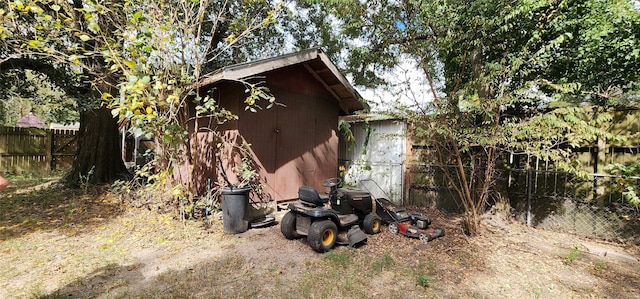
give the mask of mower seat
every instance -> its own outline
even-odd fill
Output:
[[[299,187],[298,195],[301,200],[305,202],[313,204],[319,206],[323,205],[329,201],[329,197],[321,197],[317,191],[313,188],[308,186],[303,186]]]

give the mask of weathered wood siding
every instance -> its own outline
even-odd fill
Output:
[[[77,131],[71,130],[54,130],[34,128],[0,127],[0,172],[33,173],[44,173],[54,170],[65,170],[70,168],[76,153],[77,147]]]
[[[251,144],[251,153],[264,186],[265,194],[261,201],[287,201],[297,198],[298,188],[302,185],[308,185],[323,191],[322,183],[325,179],[337,176],[338,162],[338,141],[337,126],[340,108],[337,102],[317,80],[302,66],[292,66],[262,74],[265,86],[269,88],[279,105],[253,113],[244,109],[245,88],[241,83],[224,82],[217,84],[212,91],[216,97],[221,99],[222,106],[239,116],[239,120],[229,122],[222,127],[218,127],[204,119],[200,122],[200,148],[205,150],[196,170],[195,183],[201,191],[207,180],[217,181],[215,154],[217,148],[211,137],[206,136],[208,130],[221,130],[238,144],[245,142]],[[227,175],[232,174],[232,169],[239,161],[224,161]]]

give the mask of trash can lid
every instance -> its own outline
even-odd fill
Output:
[[[228,187],[223,187],[222,190],[222,194],[225,195],[241,194],[248,193],[251,189],[250,187],[246,186],[232,186]]]

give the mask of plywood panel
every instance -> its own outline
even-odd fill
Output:
[[[266,196],[271,199],[277,198],[278,194],[275,188],[276,153],[277,139],[277,128],[276,123],[279,111],[278,107],[259,111],[255,113],[243,110],[240,114],[240,118],[239,129],[246,142],[250,144],[259,173],[265,186]]]
[[[317,170],[317,162],[312,158],[311,151],[314,146],[315,120],[316,116],[315,109],[315,100],[303,94],[288,94],[287,104],[287,108],[281,108],[278,120],[278,130],[279,128],[276,158],[277,169],[276,170],[276,188],[281,191],[279,200],[285,200],[297,197],[297,191],[300,186],[312,183],[314,174]]]
[[[296,200],[298,188],[304,184],[323,190],[321,183],[327,178],[337,176],[337,152],[338,148],[337,121],[340,109],[336,101],[312,75],[304,67],[292,67],[264,74],[264,86],[268,87],[280,105],[253,113],[244,109],[244,93],[236,93],[235,99],[224,98],[224,102],[234,101],[238,104],[233,109],[239,116],[236,126],[241,136],[250,146],[266,191],[274,201]],[[227,95],[232,96],[234,92],[226,92],[227,85],[215,89],[223,96]],[[230,124],[223,129],[233,130],[234,126]],[[242,84],[236,84],[236,88],[242,88]]]

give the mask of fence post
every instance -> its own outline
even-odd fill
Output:
[[[53,168],[52,166],[53,164],[53,136],[52,131],[54,130],[46,129],[45,132],[46,132],[45,143],[45,160],[49,163],[45,163],[46,171],[50,172]]]
[[[4,154],[6,153],[7,149],[7,139],[6,135],[7,127],[3,126],[0,126],[0,169],[6,170]]]
[[[527,199],[527,215],[526,220],[528,228],[529,227],[531,227],[531,221],[532,195],[532,170],[529,166],[526,172],[527,174],[526,178],[527,182],[527,189],[526,193]]]

